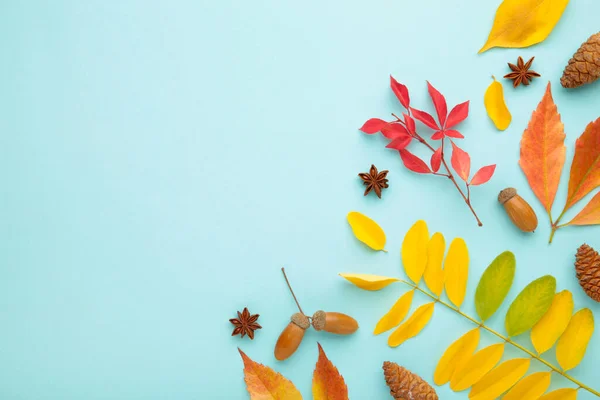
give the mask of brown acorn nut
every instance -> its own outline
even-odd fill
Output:
[[[537,228],[538,222],[537,216],[532,208],[522,197],[518,195],[516,189],[512,188],[508,188],[501,191],[498,197],[498,201],[503,205],[509,217],[516,227],[525,232],[532,232]]]
[[[297,350],[305,334],[305,330],[310,327],[310,323],[308,317],[300,313],[296,313],[291,316],[291,321],[280,335],[277,341],[274,352],[275,358],[280,361],[287,359]]]
[[[345,314],[336,312],[325,312],[321,310],[315,312],[312,318],[312,324],[315,330],[319,331],[323,330],[331,333],[343,335],[348,335],[353,333],[358,329],[359,325],[355,319]]]

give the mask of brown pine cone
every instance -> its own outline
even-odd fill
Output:
[[[417,375],[393,362],[386,361],[383,365],[384,374],[387,385],[390,387],[390,394],[397,400],[439,400],[435,391],[430,385]]]
[[[594,300],[600,303],[600,254],[591,247],[584,243],[577,251],[575,264],[577,277],[582,287],[588,296]]]
[[[565,69],[561,81],[562,86],[566,88],[575,88],[592,82],[600,77],[600,33],[593,35],[584,43],[581,46],[571,59]]]

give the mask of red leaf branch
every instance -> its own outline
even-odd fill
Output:
[[[464,139],[463,134],[453,128],[468,117],[469,101],[457,105],[448,113],[446,100],[443,95],[428,82],[428,90],[438,117],[438,121],[429,113],[410,107],[410,97],[407,87],[390,76],[392,90],[402,105],[406,109],[401,118],[392,113],[396,120],[389,122],[375,118],[368,120],[360,130],[370,135],[379,132],[392,141],[385,147],[397,150],[404,165],[407,169],[420,174],[430,174],[448,178],[454,185],[462,197],[477,221],[478,225],[483,226],[471,203],[471,186],[481,185],[489,181],[495,172],[495,165],[485,166],[478,170],[469,182],[471,163],[469,154],[457,146],[452,139]],[[429,165],[407,149],[414,139],[431,150],[432,154]],[[431,136],[430,140],[441,140],[441,145],[436,149],[417,132],[415,119],[435,131]],[[445,138],[449,138],[452,148],[451,162],[452,170],[447,163],[444,150]],[[461,188],[454,174],[464,181],[465,189]],[[445,173],[439,171],[443,164]]]

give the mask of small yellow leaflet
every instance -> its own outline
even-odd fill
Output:
[[[446,293],[451,302],[457,307],[460,307],[465,297],[468,278],[469,255],[467,246],[464,240],[460,238],[456,238],[451,242],[444,266],[445,284]]]
[[[409,339],[419,334],[431,319],[434,309],[435,303],[431,302],[421,306],[412,314],[410,318],[396,329],[390,336],[388,340],[388,345],[391,347],[397,347]]]
[[[537,372],[526,377],[516,384],[503,398],[503,400],[538,400],[546,391],[550,385],[551,381],[551,372]]]
[[[349,223],[356,238],[374,250],[380,251],[381,250],[385,251],[384,249],[386,242],[386,236],[382,228],[374,221],[368,217],[358,212],[350,212],[347,216],[348,223]]]
[[[474,385],[469,394],[470,400],[494,400],[511,387],[525,375],[531,363],[530,359],[518,358],[503,362],[488,373]]]
[[[450,388],[454,391],[460,391],[468,389],[477,382],[495,366],[500,360],[504,352],[504,343],[491,345],[477,352],[468,358],[463,367],[459,370],[457,369],[453,375],[450,382]]]
[[[442,264],[445,250],[445,241],[444,236],[440,233],[435,233],[429,241],[427,251],[427,262],[424,274],[424,279],[427,286],[435,295],[440,296],[443,290],[444,282],[444,272],[442,268]]]
[[[408,277],[416,284],[418,284],[422,277],[427,263],[427,250],[429,239],[428,227],[425,221],[419,220],[412,226],[406,234],[403,241],[401,251],[401,256],[404,269]]]
[[[539,398],[539,400],[577,400],[577,389],[566,388],[564,389],[559,389],[551,392]]]
[[[413,299],[414,294],[414,290],[411,290],[400,297],[388,312],[380,319],[375,328],[374,334],[377,335],[386,331],[400,324],[404,319],[408,313]]]
[[[539,355],[543,353],[551,348],[565,331],[568,325],[572,315],[574,306],[572,294],[567,289],[556,294],[553,300],[551,307],[541,320],[532,328],[531,335],[531,339],[534,346]]]
[[[394,282],[399,281],[399,279],[390,277],[380,276],[368,274],[339,273],[339,275],[352,283],[361,289],[373,291],[379,290],[385,287]]]
[[[451,345],[445,352],[439,361],[434,374],[434,383],[439,386],[443,385],[449,382],[455,370],[461,365],[463,365],[463,361],[469,358],[477,348],[480,338],[480,331],[478,327],[465,334]]]
[[[594,318],[591,310],[584,308],[573,315],[566,330],[559,340],[557,345],[556,352],[557,360],[560,366],[566,371],[574,368],[580,363],[584,356],[588,345],[594,330]]]

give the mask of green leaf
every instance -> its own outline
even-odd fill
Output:
[[[511,305],[506,315],[505,326],[507,332],[509,336],[516,336],[525,332],[532,328],[546,313],[550,307],[554,298],[556,287],[556,279],[550,275],[546,275],[532,282],[524,288]]]
[[[483,274],[477,287],[475,298],[476,311],[483,322],[491,317],[498,309],[506,297],[512,285],[516,267],[516,260],[513,253],[509,251],[505,251],[496,257]]]

